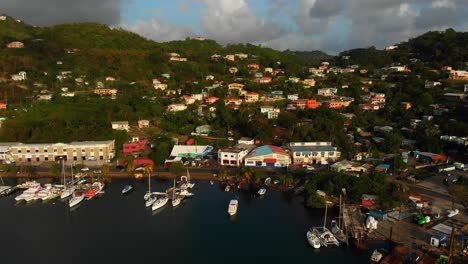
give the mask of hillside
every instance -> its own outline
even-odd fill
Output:
[[[285,53],[293,54],[298,56],[302,58],[306,63],[310,65],[315,66],[319,65],[320,63],[324,61],[329,61],[331,60],[335,57],[324,52],[316,50],[312,51],[294,51],[286,50]]]

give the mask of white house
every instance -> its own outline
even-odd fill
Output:
[[[52,94],[41,94],[37,96],[38,101],[39,100],[50,101],[52,98]]]
[[[75,93],[73,92],[65,92],[61,93],[61,96],[64,97],[74,97],[75,95]]]
[[[218,161],[220,165],[225,166],[236,166],[238,167],[242,165],[244,157],[248,154],[249,150],[248,149],[240,148],[236,148],[230,147],[232,148],[227,148],[219,149],[218,152]]]
[[[299,95],[297,94],[289,94],[291,95],[287,95],[287,99],[293,101],[297,100],[299,99]]]
[[[291,151],[293,159],[293,163],[297,165],[308,164],[327,164],[331,162],[335,162],[339,158],[341,154],[336,147],[333,147],[331,142],[292,142],[288,144]]]
[[[435,81],[426,81],[425,84],[425,88],[428,89],[435,88],[437,86],[441,86],[442,84],[441,82]]]
[[[4,15],[1,15],[0,17],[0,21],[4,21],[8,18]]]
[[[111,122],[112,128],[112,129],[117,130],[124,130],[128,132],[129,130],[129,125],[128,121],[113,121],[115,122]]]
[[[279,115],[280,111],[280,109],[279,108],[275,108],[273,109],[269,111],[268,110],[267,117],[269,119],[277,119]]]
[[[183,104],[171,104],[170,106],[169,104],[167,111],[171,112],[175,112],[182,111],[188,108],[187,107],[187,106]]]
[[[15,81],[22,81],[27,79],[26,74],[26,72],[25,71],[22,71],[18,72],[18,74],[15,74],[11,75],[11,79]]]
[[[324,96],[328,97],[333,96],[337,93],[337,89],[335,88],[321,88],[323,89],[318,89],[317,92],[318,95]]]
[[[214,80],[215,77],[212,75],[207,75],[205,79],[208,80]]]

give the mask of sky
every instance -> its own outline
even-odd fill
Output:
[[[0,0],[0,13],[4,13],[37,26],[46,26],[60,23],[75,22],[98,22],[135,32],[147,38],[162,42],[199,36],[215,40],[221,44],[240,43],[260,44],[280,50],[321,50],[333,54],[348,49],[373,46],[380,48],[407,40],[430,30],[442,30],[448,28],[453,28],[458,31],[468,31],[468,0]]]

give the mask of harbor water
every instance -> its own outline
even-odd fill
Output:
[[[308,211],[302,206],[301,199],[276,191],[268,190],[264,197],[233,190],[227,192],[216,182],[212,184],[208,181],[197,181],[193,190],[194,197],[183,201],[176,209],[169,203],[159,211],[153,212],[145,207],[143,197],[147,189],[147,181],[138,181],[122,179],[114,179],[104,188],[105,194],[100,197],[83,203],[77,208],[70,210],[67,203],[59,200],[52,202],[16,203],[14,197],[20,193],[0,198],[0,229],[1,263],[85,263],[89,264],[100,263],[245,263],[282,263],[296,261],[315,263],[368,263],[370,252],[364,252],[344,247],[332,247],[315,250],[308,245],[305,234],[309,227],[323,225],[323,210]],[[152,191],[163,191],[172,185],[171,180],[152,180]],[[239,199],[238,213],[233,217],[228,217],[227,210],[230,199]],[[134,184],[134,190],[126,195],[120,194],[123,186],[129,183]]]

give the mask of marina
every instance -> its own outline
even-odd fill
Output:
[[[303,207],[301,200],[276,191],[271,190],[260,199],[256,193],[247,193],[234,189],[226,194],[223,187],[217,184],[211,185],[209,181],[197,181],[193,191],[196,195],[188,201],[183,201],[176,207],[166,205],[164,210],[145,210],[143,195],[148,191],[147,181],[135,181],[133,191],[122,197],[121,191],[127,180],[114,179],[105,186],[106,194],[89,201],[85,201],[70,209],[67,203],[58,199],[49,203],[37,203],[19,204],[14,201],[15,195],[0,198],[0,208],[2,215],[0,222],[0,240],[6,247],[4,258],[7,262],[23,263],[47,256],[52,244],[57,258],[49,259],[48,263],[61,263],[64,258],[73,258],[76,263],[84,261],[88,263],[140,263],[156,255],[160,261],[172,261],[173,263],[196,262],[214,263],[224,256],[226,248],[239,247],[236,258],[224,259],[224,263],[238,263],[237,257],[253,258],[261,256],[263,260],[273,264],[289,260],[301,261],[305,259],[312,261],[334,263],[367,263],[372,252],[355,251],[345,247],[335,247],[321,248],[318,252],[311,248],[304,236],[310,225],[316,226],[323,223],[323,210],[308,211]],[[151,184],[156,189],[166,190],[173,186],[173,180],[152,180]],[[227,207],[233,196],[237,197],[239,208],[236,215],[229,217]],[[25,236],[33,237],[32,244],[22,244],[20,239]],[[129,242],[134,246],[122,250]],[[43,222],[37,223],[34,218],[42,218]],[[109,251],[116,252],[111,256],[107,255]],[[93,234],[93,240],[89,239],[88,234]],[[172,255],[174,251],[178,252],[177,256]],[[40,239],[43,243],[34,243]],[[30,254],[21,254],[24,250]]]

